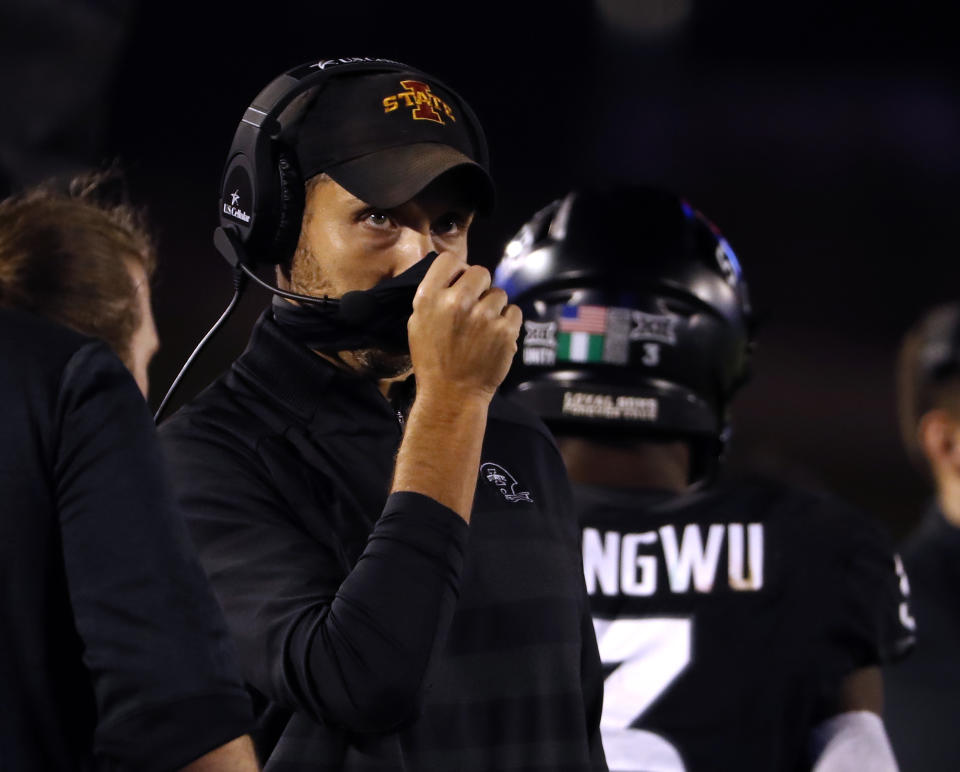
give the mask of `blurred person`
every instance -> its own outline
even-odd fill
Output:
[[[928,473],[933,495],[922,522],[909,534],[901,548],[911,600],[911,608],[921,634],[914,655],[886,671],[887,721],[894,749],[904,772],[934,772],[960,769],[960,739],[955,728],[960,710],[960,302],[948,302],[927,311],[902,338],[898,366],[898,401],[903,440],[910,457]]]
[[[0,202],[0,390],[3,396],[0,453],[0,653],[0,768],[18,772],[65,770],[256,770],[250,738],[251,712],[216,603],[192,551],[179,512],[173,507],[154,429],[145,401],[148,363],[158,345],[148,290],[156,253],[138,212],[119,199],[116,173],[79,176],[68,187],[46,183]]]
[[[467,235],[477,212],[489,211],[494,197],[482,128],[463,98],[433,76],[387,60],[341,59],[310,62],[274,79],[243,114],[223,176],[215,243],[235,266],[275,265],[282,293],[258,320],[246,350],[223,375],[160,427],[193,538],[239,645],[242,667],[261,711],[257,746],[268,770],[448,770],[490,772],[525,769],[606,770],[598,729],[603,679],[578,556],[578,539],[561,457],[539,419],[495,395],[515,352],[521,317],[481,266],[467,264]]]
[[[628,186],[575,190],[535,214],[507,247],[493,279],[525,313],[521,347],[502,390],[510,399],[540,415],[554,432],[569,473],[582,529],[583,566],[606,677],[601,731],[610,770],[896,770],[882,720],[882,662],[909,650],[913,631],[901,623],[902,603],[894,558],[870,520],[833,498],[760,478],[722,479],[720,458],[728,438],[730,401],[747,378],[754,348],[754,319],[739,262],[722,234],[686,201],[662,188]]]

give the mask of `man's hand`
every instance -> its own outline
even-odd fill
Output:
[[[417,290],[413,304],[414,311],[408,323],[409,346],[419,393],[444,394],[457,401],[477,397],[489,401],[506,375],[516,351],[522,316],[518,306],[508,305],[506,293],[498,288],[491,288],[490,272],[480,266],[468,266],[449,253],[443,253],[435,260]]]
[[[431,497],[458,513],[469,523],[490,399],[508,372],[516,349],[522,317],[519,307],[508,305],[504,291],[490,288],[490,273],[480,266],[468,266],[447,252],[437,257],[417,290],[408,329],[411,357],[418,391],[397,459],[392,490],[417,492]]]

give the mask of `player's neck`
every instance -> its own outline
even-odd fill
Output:
[[[637,443],[629,447],[616,446],[581,437],[563,436],[557,440],[571,480],[576,483],[626,489],[653,489],[673,491],[679,493],[687,489],[690,470],[690,447],[682,441],[661,443]]]

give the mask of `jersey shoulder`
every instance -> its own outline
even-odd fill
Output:
[[[808,536],[818,541],[827,540],[836,543],[855,541],[868,543],[875,549],[879,549],[892,554],[892,543],[879,523],[865,511],[826,489],[799,486],[768,477],[750,476],[725,480],[706,490],[702,497],[703,504],[721,509],[743,512],[742,517],[778,522],[785,528]]]
[[[781,485],[782,499],[776,513],[782,524],[782,535],[795,549],[800,562],[815,561],[817,584],[823,588],[824,597],[832,596],[834,613],[829,621],[835,641],[843,641],[842,656],[846,670],[894,661],[908,654],[914,646],[916,625],[910,608],[908,579],[903,564],[886,529],[865,510],[827,490]]]

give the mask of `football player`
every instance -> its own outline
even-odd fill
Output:
[[[603,741],[611,770],[894,770],[896,765],[882,721],[882,663],[909,650],[913,638],[892,552],[871,520],[833,497],[764,479],[720,480],[720,461],[729,430],[728,407],[747,377],[754,347],[754,318],[739,261],[719,231],[686,201],[661,188],[623,187],[614,189],[573,191],[537,213],[508,245],[494,280],[524,312],[524,335],[504,390],[508,396],[538,413],[553,431],[570,474],[581,525],[583,566],[606,677],[602,724]]]
[[[913,459],[928,472],[933,495],[923,519],[908,536],[902,548],[903,561],[910,579],[911,606],[923,635],[915,654],[885,674],[888,726],[895,751],[904,771],[931,772],[960,769],[960,739],[955,732],[957,708],[960,703],[960,605],[957,591],[960,568],[960,302],[953,301],[929,309],[904,336],[900,350],[898,377],[899,409],[904,442]]]

